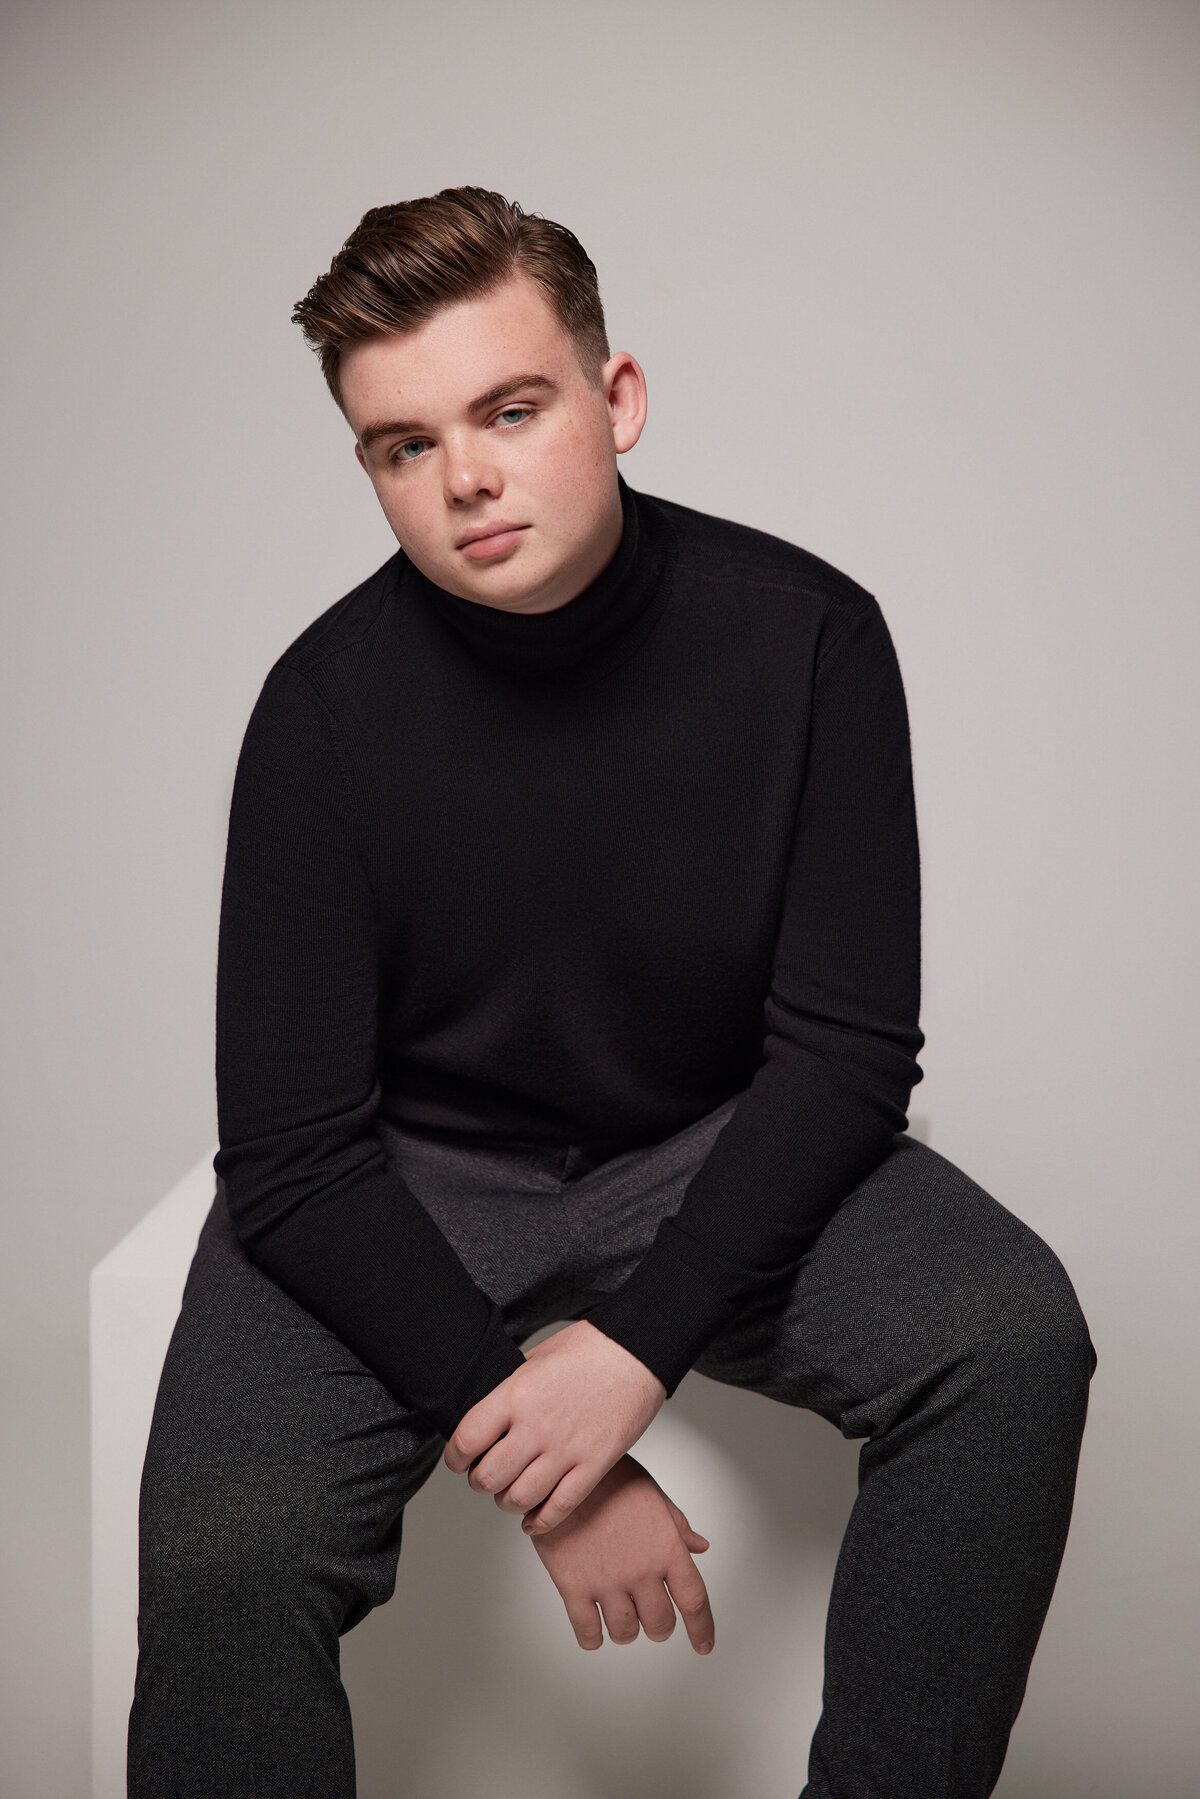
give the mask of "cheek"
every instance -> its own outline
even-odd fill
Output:
[[[593,419],[571,415],[553,435],[546,434],[536,448],[536,466],[543,497],[576,511],[581,497],[596,489],[606,497],[610,441],[599,434]]]
[[[427,515],[429,508],[423,504],[418,482],[406,480],[402,485],[398,483],[382,483],[376,490],[383,512],[398,540],[404,544],[420,545],[429,536]]]

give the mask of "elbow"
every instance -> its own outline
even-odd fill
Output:
[[[924,1077],[917,1057],[926,1040],[915,1018],[840,1016],[836,1019],[793,1009],[773,995],[766,1002],[766,1058],[812,1058],[824,1067],[829,1079],[858,1094],[878,1116],[880,1127],[894,1133],[907,1127],[907,1108],[912,1090]]]

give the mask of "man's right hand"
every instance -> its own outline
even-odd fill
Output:
[[[530,1539],[558,1589],[581,1648],[597,1649],[604,1643],[601,1615],[613,1643],[632,1643],[642,1628],[652,1641],[663,1641],[674,1632],[677,1606],[694,1649],[703,1655],[713,1648],[715,1629],[705,1585],[691,1557],[710,1546],[640,1464],[627,1454],[616,1463],[563,1523]]]

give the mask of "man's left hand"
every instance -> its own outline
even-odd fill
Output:
[[[559,1526],[641,1436],[666,1399],[666,1387],[638,1358],[583,1319],[568,1325],[527,1352],[525,1362],[465,1414],[447,1445],[444,1460],[452,1472],[467,1472],[472,1489],[492,1496],[503,1511],[526,1514],[523,1527],[532,1536]]]

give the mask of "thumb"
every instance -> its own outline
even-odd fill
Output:
[[[673,1520],[690,1553],[701,1553],[710,1546],[709,1541],[694,1530],[684,1513],[674,1502],[668,1501]]]

